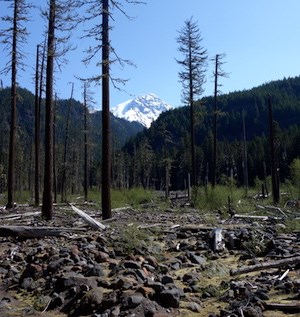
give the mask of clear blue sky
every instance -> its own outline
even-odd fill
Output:
[[[180,58],[176,38],[185,21],[192,16],[197,21],[203,37],[202,45],[208,50],[209,57],[213,58],[216,54],[226,53],[224,70],[230,74],[229,78],[221,80],[223,85],[221,89],[223,93],[252,88],[269,81],[300,75],[300,0],[150,0],[145,5],[131,5],[124,2],[124,9],[130,15],[136,18],[132,21],[128,20],[118,12],[114,12],[113,29],[111,33],[112,44],[122,58],[131,60],[137,67],[126,66],[122,71],[118,66],[112,69],[112,76],[130,79],[124,88],[127,92],[121,92],[111,89],[111,107],[126,100],[138,95],[152,92],[170,104],[176,107],[181,105],[181,85],[178,81],[178,73],[180,66],[176,63],[175,58]],[[99,74],[100,70],[93,64],[86,68],[81,62],[85,42],[78,39],[78,35],[74,34],[72,42],[78,45],[76,50],[68,54],[69,63],[63,66],[61,73],[56,74],[56,90],[60,98],[69,98],[71,87],[70,82],[75,82],[74,99],[82,100],[82,90],[79,82],[73,76],[86,77],[92,74]],[[20,85],[34,92],[34,86],[33,82],[36,46],[43,38],[44,23],[40,19],[38,13],[34,13],[28,27],[31,34],[27,46],[22,49],[28,53],[26,72],[19,72],[18,81]],[[209,64],[204,96],[213,95],[213,63]],[[101,97],[101,89],[92,88],[95,92],[94,97],[99,108]],[[1,50],[0,67],[6,60],[7,52],[3,53],[2,46]],[[7,77],[1,76],[5,86],[9,85],[11,75]],[[1,17],[6,11],[5,4],[1,1],[0,10]],[[35,1],[39,5],[44,5],[47,1]]]

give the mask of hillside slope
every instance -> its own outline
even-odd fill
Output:
[[[267,175],[270,171],[268,141],[269,127],[267,105],[267,97],[271,95],[275,125],[277,150],[282,181],[288,177],[288,166],[293,159],[300,156],[300,77],[296,77],[267,83],[250,90],[240,91],[222,95],[218,99],[218,170],[218,182],[233,173],[238,184],[243,184],[243,174],[242,167],[244,163],[243,152],[243,128],[242,117],[244,111],[245,115],[246,136],[248,151],[248,158],[249,178],[252,185],[256,177],[263,178],[265,164]],[[157,165],[153,169],[153,175],[163,178],[165,174],[164,167],[159,173],[159,168],[167,158],[172,162],[171,184],[175,188],[182,187],[187,174],[190,168],[190,156],[189,119],[190,111],[189,107],[181,107],[161,114],[157,121],[152,124],[150,128],[137,135],[135,139],[126,144],[125,151],[132,154],[133,147],[142,149],[146,144],[148,149],[152,154]],[[209,175],[212,157],[213,129],[213,97],[208,97],[195,102],[196,125],[195,129],[197,152],[197,176],[200,182],[204,182],[205,177]]]

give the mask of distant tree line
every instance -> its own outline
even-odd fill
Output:
[[[300,77],[271,82],[253,89],[221,95],[219,99],[219,109],[223,112],[218,121],[218,147],[216,173],[216,183],[225,184],[229,177],[233,175],[236,185],[243,186],[245,182],[245,176],[243,170],[244,161],[243,148],[243,112],[245,116],[245,129],[247,148],[248,179],[249,185],[254,185],[256,179],[262,180],[271,174],[271,163],[269,139],[268,108],[267,102],[268,96],[272,95],[275,133],[275,143],[279,169],[280,182],[284,182],[290,175],[289,166],[294,159],[300,156]],[[170,185],[173,190],[186,187],[187,175],[191,170],[190,140],[189,129],[189,107],[182,107],[162,114],[152,126],[127,142],[124,149],[133,164],[137,159],[138,155],[142,156],[146,145],[147,157],[151,157],[151,166],[147,165],[150,185],[156,188],[164,188],[165,173],[162,160],[166,160],[164,152],[171,163]],[[196,120],[195,129],[197,177],[199,185],[204,185],[212,172],[211,161],[213,146],[213,118],[214,101],[213,96],[196,101],[195,106],[195,116]],[[137,169],[132,166],[131,186],[145,185],[143,168]],[[172,142],[163,143],[162,132],[171,136]]]
[[[0,16],[7,28],[0,30],[1,44],[8,50],[10,58],[3,72],[11,75],[11,87],[4,90],[1,83],[0,101],[0,190],[7,189],[7,208],[13,208],[15,190],[27,190],[35,195],[35,204],[39,205],[40,187],[43,187],[42,212],[46,219],[52,219],[52,206],[58,192],[63,202],[68,200],[66,195],[84,190],[87,199],[87,187],[98,187],[102,193],[102,210],[104,218],[111,218],[110,187],[123,188],[141,186],[148,188],[165,189],[167,195],[168,190],[186,187],[190,175],[194,187],[211,181],[212,185],[226,183],[229,177],[238,185],[254,183],[256,178],[265,179],[271,172],[273,180],[284,181],[289,175],[289,166],[299,155],[299,99],[300,88],[299,77],[270,83],[251,90],[221,95],[219,89],[219,78],[226,74],[221,69],[223,54],[215,55],[215,82],[214,97],[202,98],[208,52],[201,45],[202,37],[196,22],[191,19],[187,20],[177,39],[179,50],[184,56],[176,61],[184,68],[178,74],[183,86],[183,101],[187,106],[164,113],[150,128],[139,133],[125,144],[127,137],[141,130],[140,126],[129,124],[115,118],[109,112],[110,108],[109,97],[111,83],[115,86],[127,82],[119,78],[114,78],[110,71],[112,63],[131,64],[128,60],[123,60],[114,49],[109,37],[112,7],[128,17],[121,2],[109,0],[49,0],[43,13],[46,23],[46,35],[42,42],[37,44],[35,79],[35,96],[26,90],[18,88],[18,69],[24,67],[22,44],[26,44],[28,16],[33,7],[24,0],[6,0],[12,15]],[[78,24],[89,20],[89,27],[84,36],[93,42],[86,50],[86,57],[83,62],[90,63],[95,59],[97,72],[92,78],[81,78],[84,94],[84,104],[74,101],[72,91],[69,100],[58,100],[54,89],[55,68],[64,62],[65,55],[71,48],[71,33]],[[86,85],[93,82],[102,84],[102,112],[90,113]],[[136,4],[144,2],[125,0],[126,3]],[[270,109],[272,96],[272,116]]]
[[[300,158],[300,77],[272,82],[253,89],[220,96],[220,107],[224,114],[218,119],[219,142],[218,146],[217,183],[224,184],[232,174],[236,184],[240,186],[244,186],[243,161],[243,135],[242,112],[245,111],[245,120],[247,147],[249,186],[254,185],[258,178],[262,180],[271,173],[266,98],[270,92],[273,97],[273,102],[280,181],[284,183],[290,176],[290,165],[296,157]],[[136,123],[132,123],[110,116],[112,127],[112,187],[119,189],[137,186],[156,189],[166,189],[166,167],[168,171],[170,189],[184,189],[187,184],[187,175],[191,167],[189,127],[190,123],[190,107],[186,106],[165,112],[147,129]],[[65,168],[66,180],[66,195],[83,192],[84,172],[84,155],[85,134],[88,139],[88,188],[101,188],[101,112],[88,112],[88,129],[85,128],[85,106],[72,98],[68,100],[57,100],[55,111],[56,120],[55,137],[56,157],[55,164],[57,171],[56,177],[58,193],[60,194],[63,170]],[[34,182],[34,95],[26,89],[17,88],[17,95],[17,120],[16,165],[16,191],[30,191],[33,198]],[[213,96],[195,101],[195,132],[197,176],[199,185],[204,185],[210,171],[210,160],[213,148],[212,118]],[[0,177],[6,181],[9,143],[10,92],[8,88],[0,90]],[[66,121],[69,103],[71,102],[68,149],[65,167],[63,165]],[[45,125],[42,105],[41,112],[41,132]],[[41,141],[42,150],[44,135],[42,131]],[[43,151],[41,151],[41,161],[43,161]],[[39,177],[43,179],[43,171]]]

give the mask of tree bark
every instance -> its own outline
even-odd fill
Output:
[[[72,83],[71,95],[69,101],[68,105],[68,109],[66,121],[65,132],[65,140],[64,144],[63,161],[62,177],[61,184],[61,202],[65,202],[66,200],[66,175],[67,155],[68,142],[69,134],[69,125],[71,108],[73,95],[74,85],[74,83]]]
[[[39,45],[37,45],[36,60],[36,64],[35,85],[35,206],[39,206],[39,185],[40,163],[40,115],[39,92]]]
[[[55,20],[56,0],[50,0],[49,17],[48,33],[47,56],[46,83],[46,90],[45,133],[45,155],[44,178],[44,185],[43,200],[42,213],[44,218],[51,221],[53,214],[53,197],[52,193],[53,187],[53,77],[54,63],[55,41]]]
[[[87,201],[88,199],[88,154],[88,148],[87,129],[88,128],[87,121],[88,114],[87,97],[87,92],[86,81],[84,84],[84,200]]]
[[[215,187],[216,183],[216,175],[217,155],[217,102],[218,82],[218,63],[219,55],[216,55],[215,64],[215,75],[214,94],[214,105],[213,124],[213,149],[212,168],[212,174],[211,179],[212,187]]]
[[[109,41],[109,9],[108,0],[103,0],[102,5],[102,72],[102,140],[102,209],[103,219],[108,219],[112,217],[111,206],[111,157],[110,140],[109,99],[109,48],[110,50]]]
[[[279,181],[277,169],[277,160],[275,148],[274,126],[272,108],[271,97],[272,96],[269,96],[268,101],[269,121],[269,130],[270,136],[269,136],[271,160],[271,170],[272,184],[272,188],[273,200],[274,204],[278,204],[279,202],[280,195],[279,194]]]
[[[6,208],[13,208],[14,204],[15,176],[15,160],[16,126],[16,111],[17,95],[17,91],[16,87],[17,85],[16,81],[17,73],[17,36],[18,32],[17,28],[18,10],[18,1],[14,1],[14,7],[13,30],[12,50],[11,79],[11,113],[10,132],[9,151],[8,174],[7,191],[8,189],[8,200]]]

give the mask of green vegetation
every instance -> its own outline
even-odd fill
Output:
[[[270,176],[270,153],[269,148],[266,97],[271,93],[273,102],[273,115],[275,122],[276,146],[281,188],[285,188],[289,196],[283,198],[284,203],[288,199],[298,199],[300,195],[299,175],[300,141],[300,76],[272,82],[252,89],[220,96],[218,107],[223,114],[218,121],[217,187],[213,190],[204,186],[211,173],[212,145],[212,121],[213,97],[208,97],[195,102],[195,127],[197,183],[201,188],[193,196],[194,206],[200,209],[216,210],[223,206],[228,206],[228,197],[235,208],[248,209],[245,200],[244,181],[242,127],[242,114],[245,110],[249,190],[250,197],[252,188],[256,187],[256,193],[261,192],[261,186],[266,184],[268,192],[271,193]],[[112,144],[112,208],[120,207],[126,204],[134,206],[151,202],[153,194],[146,189],[164,190],[167,174],[171,190],[181,190],[187,187],[187,176],[191,171],[189,124],[189,107],[181,107],[163,113],[149,128],[142,130],[141,126],[111,116]],[[16,203],[31,203],[34,177],[34,149],[32,135],[34,135],[34,95],[26,89],[18,88],[18,134],[16,150]],[[72,99],[66,172],[67,202],[82,194],[83,174],[83,105],[79,102]],[[89,164],[89,188],[101,188],[101,112],[89,113],[88,143],[90,155]],[[0,89],[0,178],[6,183],[8,156],[10,98],[10,89]],[[65,124],[68,100],[58,100],[56,112],[56,175],[58,196],[60,195],[62,171],[62,157],[65,134]],[[89,190],[89,199],[98,203],[100,198],[99,190]],[[44,132],[44,113],[41,113],[41,131]],[[2,185],[0,192],[2,199],[4,194]],[[41,156],[41,165],[45,161]],[[146,190],[140,191],[141,186]]]
[[[293,186],[294,184],[295,192],[295,198],[300,199],[300,158],[297,158],[293,160],[290,166],[291,174],[291,179]]]
[[[114,242],[113,243],[115,248],[117,252],[124,254],[131,254],[134,250],[139,249],[145,247],[147,242],[149,238],[149,236],[146,231],[139,228],[134,224],[130,224],[121,229],[120,235],[121,239],[122,240],[119,239]]]

